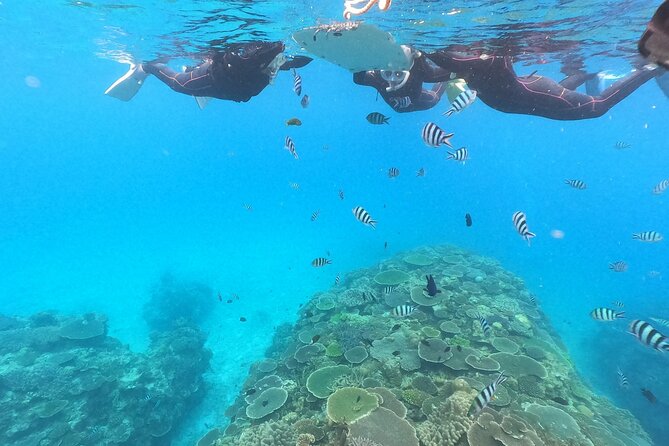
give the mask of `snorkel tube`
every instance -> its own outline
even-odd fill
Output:
[[[409,70],[381,70],[380,74],[384,81],[388,82],[389,86],[385,88],[387,92],[392,92],[401,89],[408,82],[410,75],[410,71],[413,67],[415,59],[422,54],[418,51],[413,49],[406,45],[401,45],[402,51],[403,51],[409,65]]]

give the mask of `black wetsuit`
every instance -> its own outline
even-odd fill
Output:
[[[263,71],[278,54],[284,51],[285,47],[282,42],[265,42],[260,41],[233,45],[221,52],[214,54],[212,58],[197,66],[188,69],[184,72],[178,72],[161,63],[142,63],[142,68],[146,73],[153,74],[175,91],[192,96],[209,97],[240,102],[246,102],[261,92],[270,82],[270,76]],[[288,61],[281,66],[281,70],[287,70],[301,67],[310,62],[311,58],[299,56]]]
[[[441,82],[449,79],[450,72],[439,68],[430,63],[425,56],[421,55],[415,59],[409,78],[404,86],[398,90],[387,92],[386,88],[390,84],[381,77],[380,71],[366,71],[355,73],[353,79],[356,84],[374,87],[385,101],[397,112],[409,112],[429,109],[436,106],[445,90]],[[424,82],[429,83],[437,83],[432,90],[426,90],[422,88]]]
[[[441,50],[427,56],[439,66],[454,73],[465,80],[470,88],[477,91],[477,96],[487,105],[503,112],[521,114],[536,115],[558,120],[576,120],[594,118],[601,116],[647,81],[660,74],[654,70],[639,69],[615,83],[597,96],[591,96],[573,90],[592,76],[581,73],[568,77],[559,83],[547,77],[532,75],[520,77],[516,75],[509,57],[490,56],[483,59],[477,55],[469,55]]]

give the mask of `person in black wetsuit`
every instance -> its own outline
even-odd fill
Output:
[[[464,79],[470,88],[477,91],[477,97],[490,107],[509,113],[536,115],[558,120],[576,120],[594,118],[601,116],[647,81],[660,74],[656,65],[647,65],[638,69],[595,96],[574,91],[579,86],[597,74],[578,73],[558,82],[546,77],[533,74],[518,77],[513,68],[510,57],[478,54],[465,54],[442,50],[426,56],[440,67],[451,72]]]
[[[445,86],[443,82],[449,79],[450,72],[435,66],[421,53],[403,46],[406,55],[414,62],[409,71],[378,70],[358,72],[354,74],[353,79],[356,84],[374,87],[385,101],[397,112],[409,112],[429,109],[437,105],[445,91]],[[429,90],[423,89],[423,83],[435,83],[434,87]]]
[[[223,52],[218,52],[198,66],[188,68],[182,72],[177,72],[163,63],[151,62],[132,66],[129,72],[110,87],[105,93],[122,100],[130,100],[137,92],[147,76],[151,74],[155,76],[175,91],[199,98],[215,98],[245,103],[258,94],[273,81],[279,70],[288,70],[305,66],[313,59],[299,55],[289,60],[282,54],[286,46],[281,42],[271,42],[257,41],[255,42],[229,45]]]

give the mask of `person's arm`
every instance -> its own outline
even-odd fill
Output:
[[[420,56],[416,61],[416,63],[420,64],[420,68],[423,72],[423,81],[427,83],[435,83],[447,81],[451,78],[451,72],[437,65],[431,61],[425,56]]]
[[[354,73],[353,78],[354,83],[361,85],[373,87],[379,90],[387,88],[387,83],[381,79],[377,73],[373,71],[362,71],[360,72]]]
[[[305,66],[310,63],[313,59],[309,57],[303,56],[295,56],[288,60],[281,66],[280,70],[287,71],[293,69],[301,68]]]

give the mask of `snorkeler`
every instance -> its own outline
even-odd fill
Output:
[[[440,50],[426,56],[440,67],[453,73],[459,78],[463,78],[471,89],[477,91],[477,96],[490,107],[508,113],[535,115],[558,120],[579,120],[599,117],[646,82],[660,74],[656,65],[650,64],[642,67],[616,82],[605,90],[593,95],[577,92],[575,89],[588,81],[596,78],[597,74],[578,73],[570,76],[558,83],[552,79],[533,73],[527,76],[518,76],[514,71],[510,57],[481,54],[465,54],[444,50]]]
[[[443,81],[449,80],[450,72],[435,66],[420,52],[403,45],[402,48],[410,66],[409,70],[375,70],[358,72],[354,74],[353,79],[356,84],[374,87],[387,103],[397,112],[409,112],[429,109],[438,104],[446,89]],[[435,83],[434,87],[428,91],[422,87],[424,83]]]
[[[658,64],[669,70],[669,0],[666,0],[657,10],[649,23],[638,44],[638,49],[640,53],[650,61]],[[658,85],[669,99],[669,73],[665,73],[655,78]]]
[[[272,83],[279,70],[288,70],[304,66],[312,60],[301,55],[288,60],[283,53],[285,46],[282,42],[271,42],[257,41],[255,42],[229,45],[224,51],[216,53],[200,65],[178,72],[161,63],[152,62],[133,65],[129,71],[106,90],[105,94],[127,102],[138,92],[147,76],[151,73],[175,91],[195,97],[202,109],[209,98],[246,102],[261,92],[268,84]]]

